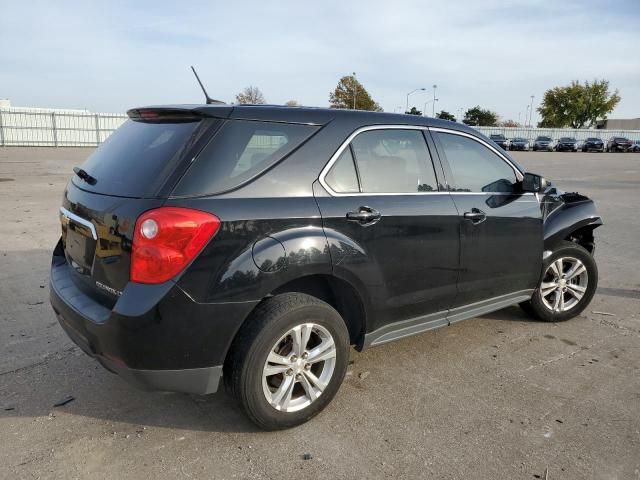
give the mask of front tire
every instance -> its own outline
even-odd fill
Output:
[[[328,304],[312,296],[300,293],[285,293],[265,300],[256,310],[235,340],[228,360],[225,364],[225,381],[232,394],[239,400],[250,419],[261,428],[267,430],[278,430],[294,427],[311,419],[326,407],[336,394],[344,378],[347,369],[350,343],[348,330],[339,313]]]
[[[543,321],[554,322],[565,321],[578,315],[588,306],[596,291],[598,280],[598,270],[595,260],[585,248],[573,242],[563,241],[543,263],[543,274],[539,284],[530,301],[524,302],[521,306],[528,313]]]

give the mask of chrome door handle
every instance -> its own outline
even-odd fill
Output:
[[[464,214],[464,218],[470,220],[473,224],[478,224],[486,220],[486,214],[482,210],[475,208],[471,208],[473,209],[469,212],[465,212]]]
[[[346,220],[356,222],[364,226],[372,225],[378,221],[381,217],[381,213],[369,207],[361,206],[358,211],[346,213]]]

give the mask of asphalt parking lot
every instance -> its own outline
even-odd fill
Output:
[[[0,211],[5,219],[0,234],[0,478],[211,478],[355,478],[522,479],[545,478],[552,479],[640,479],[640,182],[640,154],[554,153],[515,152],[515,158],[533,172],[543,174],[567,191],[579,191],[595,199],[606,224],[596,231],[600,284],[597,296],[581,317],[554,325],[530,320],[516,307],[352,355],[352,364],[345,382],[333,403],[317,419],[294,430],[272,433],[258,432],[224,392],[207,397],[143,392],[133,389],[83,354],[63,334],[48,303],[48,271],[51,251],[59,235],[57,208],[72,167],[88,155],[88,149],[0,148]],[[72,401],[58,408],[53,404],[72,397]]]

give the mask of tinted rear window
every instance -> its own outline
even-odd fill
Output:
[[[73,177],[73,183],[83,189],[98,193],[118,196],[133,197],[153,196],[175,167],[176,160],[200,122],[160,123],[150,123],[128,120],[109,137],[83,164],[82,168],[97,180],[95,185],[90,185],[76,176]]]
[[[204,149],[175,188],[173,195],[180,196],[194,196],[221,193],[235,188],[254,177],[281,160],[299,146],[317,130],[317,126],[241,120],[230,120],[223,125]]]

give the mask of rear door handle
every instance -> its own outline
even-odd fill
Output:
[[[470,220],[473,224],[478,224],[486,220],[486,213],[481,210],[477,208],[471,208],[473,209],[469,212],[465,212],[464,214],[464,218]]]
[[[348,221],[356,222],[363,226],[367,226],[375,224],[379,221],[381,217],[381,213],[369,207],[361,206],[358,211],[352,212],[347,212],[346,217]]]

